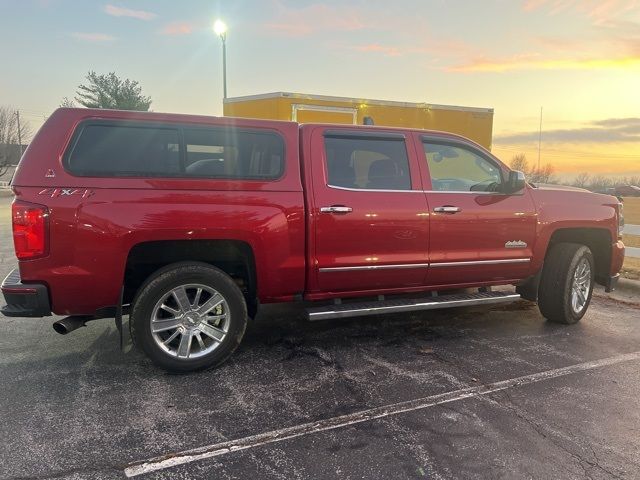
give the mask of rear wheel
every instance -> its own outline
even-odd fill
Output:
[[[133,340],[151,359],[155,364],[168,371],[177,373],[199,370],[219,365],[231,355],[242,339],[247,323],[247,309],[244,297],[234,281],[222,271],[207,264],[197,263],[180,263],[163,268],[150,277],[141,288],[134,301],[131,313],[131,327]]]
[[[576,323],[585,315],[591,300],[594,283],[594,261],[592,253],[589,248],[583,245],[571,243],[561,243],[552,246],[546,257],[539,288],[538,299],[539,308],[544,317],[555,323],[570,324]]]

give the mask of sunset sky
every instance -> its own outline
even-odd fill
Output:
[[[494,152],[507,163],[514,154],[524,151],[531,161],[537,161],[539,114],[543,106],[542,163],[552,163],[559,174],[569,177],[581,171],[611,175],[640,175],[640,0],[361,0],[355,1],[217,0],[123,0],[0,0],[0,42],[3,60],[0,78],[0,105],[13,105],[36,129],[65,96],[72,97],[88,70],[116,73],[139,81],[153,101],[152,110],[216,115],[222,113],[221,56],[220,42],[210,29],[214,19],[221,17],[230,25],[227,44],[229,96],[236,96],[278,91],[495,108]]]

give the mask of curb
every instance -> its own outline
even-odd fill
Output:
[[[631,292],[635,292],[640,293],[640,280],[633,280],[624,278],[620,278],[618,282],[616,290]]]

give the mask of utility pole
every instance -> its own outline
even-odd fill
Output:
[[[541,107],[540,112],[540,119],[539,134],[539,138],[538,159],[538,172],[540,172],[541,164],[541,145],[542,129],[542,125],[543,107]]]
[[[19,147],[20,153],[20,157],[21,157],[23,153],[22,146],[21,126],[20,121],[20,115],[18,110],[14,113],[16,114],[17,122],[17,130]]]

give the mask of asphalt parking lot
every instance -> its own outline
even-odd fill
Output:
[[[170,376],[158,370],[128,345],[122,354],[113,320],[97,321],[65,337],[53,332],[50,319],[0,319],[0,478],[120,479],[129,476],[144,479],[333,479],[445,479],[530,478],[579,479],[640,478],[640,299],[634,292],[608,297],[600,292],[580,325],[568,327],[546,323],[533,305],[523,302],[500,308],[465,309],[308,324],[303,321],[301,311],[293,306],[271,307],[261,314],[230,361],[216,370],[185,376]],[[0,277],[15,267],[9,220],[9,196],[0,197]]]

